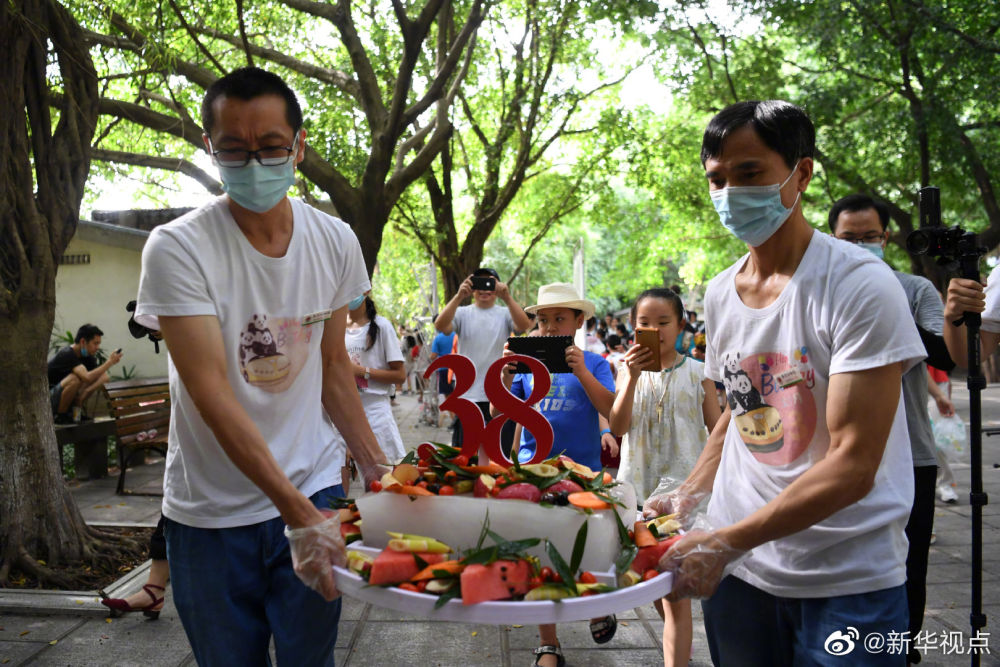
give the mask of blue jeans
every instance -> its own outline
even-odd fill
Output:
[[[278,517],[265,522],[239,527],[220,529],[195,528],[165,519],[167,551],[174,602],[198,664],[202,667],[271,665],[267,649],[273,634],[278,665],[332,666],[341,606],[339,599],[329,603],[302,583],[293,572],[289,544],[283,533],[284,522]],[[344,497],[342,486],[336,485],[316,493],[310,499],[318,508],[329,508],[331,497]]]
[[[712,597],[702,603],[705,625],[713,664],[725,667],[774,665],[853,667],[857,665],[902,666],[906,664],[907,645],[900,639],[907,632],[908,614],[905,585],[867,593],[821,598],[790,598],[773,596],[733,576],[726,576]],[[886,640],[880,648],[875,645],[866,648],[866,639],[874,632]]]

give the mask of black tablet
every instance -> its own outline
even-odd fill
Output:
[[[527,336],[508,338],[508,348],[513,352],[539,359],[551,373],[567,373],[572,372],[566,361],[566,349],[573,344],[573,336]],[[524,364],[519,363],[517,369],[518,373],[527,373],[531,370]]]

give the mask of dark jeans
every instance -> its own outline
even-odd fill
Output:
[[[501,447],[503,454],[509,458],[511,450],[516,426],[514,421],[510,420],[503,426],[501,433]],[[452,435],[452,446],[461,449],[464,439],[464,435],[462,429],[461,421],[458,421]],[[490,403],[487,401],[476,403],[483,415],[486,424],[491,420],[490,413]]]
[[[257,666],[270,665],[268,646],[273,635],[278,665],[333,667],[341,600],[327,601],[300,581],[293,571],[289,543],[284,534],[284,521],[277,517],[265,522],[232,528],[210,529],[192,527],[167,519],[165,523],[169,565],[175,604],[198,665],[202,667]],[[329,508],[331,496],[343,497],[342,485],[337,485],[316,493],[310,499],[317,508]]]
[[[907,577],[906,588],[908,598],[910,639],[915,638],[922,627],[926,596],[926,579],[930,541],[933,529],[937,466],[921,466],[913,468],[914,478],[914,501],[905,531],[909,544],[906,565]]]
[[[883,638],[894,632],[901,635],[908,625],[904,585],[873,592],[823,598],[790,598],[773,596],[733,576],[723,578],[714,596],[702,602],[706,632],[713,664],[725,667],[800,666],[905,666],[905,656],[901,648],[897,651],[869,652],[863,642],[870,633],[879,633]]]

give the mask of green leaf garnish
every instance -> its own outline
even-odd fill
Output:
[[[546,540],[546,551],[555,571],[561,577],[563,587],[573,596],[577,596],[574,574],[554,545],[551,541]]]
[[[437,609],[441,607],[449,601],[460,596],[461,591],[459,586],[453,586],[439,595],[434,605],[434,609]]]

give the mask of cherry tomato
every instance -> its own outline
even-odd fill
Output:
[[[562,583],[563,581],[561,577],[558,573],[554,573],[552,577],[552,583]]]
[[[418,592],[424,592],[429,581],[430,580],[423,580],[416,583],[416,586],[418,590]]]
[[[428,484],[426,480],[420,480],[416,485],[416,486],[421,488],[426,489],[428,488]]]
[[[454,464],[460,466],[464,466],[469,464],[469,460],[468,457],[462,454],[458,454],[450,461]]]
[[[500,484],[496,483],[490,491],[490,495],[494,496],[498,496],[500,492],[502,489]]]
[[[537,588],[541,586],[544,582],[541,576],[535,576],[530,578],[529,583],[529,590]]]
[[[420,459],[417,464],[418,468],[428,468],[430,464],[429,460],[424,459]]]
[[[661,573],[654,569],[649,569],[644,573],[643,577],[643,581],[648,581],[654,578]]]
[[[590,571],[585,571],[581,573],[579,579],[580,583],[590,584],[597,583],[596,577]]]
[[[552,568],[548,566],[541,567],[540,577],[543,582],[549,582],[553,581],[554,576],[554,572]]]
[[[399,589],[406,590],[412,592],[421,592],[417,586],[409,582],[403,582],[398,585]]]
[[[438,493],[441,496],[451,496],[455,495],[455,490],[453,486],[447,485],[442,485]]]
[[[444,475],[444,479],[447,481],[452,481],[457,479],[457,473],[451,470],[447,470]]]
[[[370,483],[370,487],[369,487],[372,492],[377,493],[382,490],[382,485],[380,481],[375,480]]]

